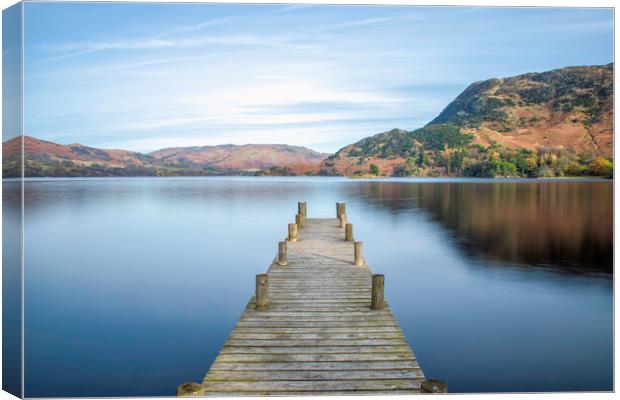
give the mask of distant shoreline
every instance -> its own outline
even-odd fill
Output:
[[[182,175],[172,176],[154,176],[150,175],[140,176],[122,176],[61,176],[39,177],[26,177],[22,178],[10,177],[2,177],[3,182],[37,181],[54,180],[103,180],[126,179],[163,179],[226,179],[235,178],[247,180],[254,179],[268,180],[289,179],[298,179],[309,180],[316,179],[357,181],[362,182],[366,181],[381,182],[394,181],[445,182],[516,182],[614,182],[613,177],[586,177],[582,176],[560,177],[536,177],[538,178],[504,177],[500,178],[496,177],[452,177],[448,176],[428,177],[391,177],[387,176],[381,177],[358,177],[336,176],[320,176],[316,175],[312,176],[301,175],[281,176],[261,176],[239,175],[220,175],[186,176]]]

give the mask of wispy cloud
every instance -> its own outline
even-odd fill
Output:
[[[186,33],[198,31],[207,28],[222,25],[227,23],[235,19],[230,17],[223,18],[210,19],[198,24],[180,26],[173,29],[139,38],[133,38],[117,41],[80,42],[58,43],[40,43],[36,47],[45,52],[60,52],[64,54],[54,56],[43,59],[33,64],[36,65],[76,57],[100,51],[109,50],[139,50],[169,48],[179,46],[178,41],[171,39],[160,39],[180,33]],[[189,42],[184,43],[187,46]]]
[[[226,17],[222,18],[207,20],[198,24],[185,26],[182,26],[173,30],[161,33],[154,36],[167,36],[179,33],[186,33],[193,32],[216,26],[222,25],[233,21],[235,18]]]
[[[153,39],[148,39],[146,40],[120,41],[112,42],[81,42],[44,44],[37,46],[42,50],[48,52],[74,52],[95,51],[115,49],[152,49],[168,47],[173,47],[177,44],[173,40]]]
[[[413,22],[421,21],[425,18],[420,15],[402,15],[404,16],[386,17],[368,18],[349,21],[344,22],[311,29],[310,32],[315,33],[325,33],[354,28],[367,28],[371,26],[381,26]]]
[[[35,65],[81,56],[96,52],[110,50],[146,50],[197,46],[209,44],[253,45],[276,46],[292,46],[291,41],[284,37],[248,35],[234,36],[208,36],[179,39],[161,39],[168,37],[200,31],[209,28],[216,27],[240,20],[239,15],[221,18],[209,19],[197,24],[185,25],[144,37],[140,38],[130,38],[125,40],[115,41],[55,43],[43,43],[36,46],[41,50],[46,52],[63,53],[40,60]],[[311,5],[291,5],[260,14],[274,14],[292,12],[311,7]],[[309,48],[313,46],[298,44],[297,48]]]
[[[122,41],[82,42],[58,44],[48,44],[39,46],[42,50],[50,52],[77,52],[81,53],[108,50],[144,50],[191,47],[212,44],[266,46],[295,46],[287,37],[282,36],[249,35],[216,36],[207,36],[173,39],[126,40]],[[302,48],[307,46],[300,45]]]
[[[530,28],[529,28],[531,32],[545,33],[573,33],[576,35],[583,35],[584,33],[603,32],[613,30],[613,20],[594,20],[588,21],[569,19],[568,20],[562,19],[561,20],[551,21],[546,21],[549,23],[541,24],[536,24]]]
[[[106,50],[149,50],[185,48],[212,45],[251,46],[284,47],[289,47],[301,49],[312,49],[317,47],[309,44],[295,43],[288,37],[284,36],[250,35],[214,36],[207,36],[171,39],[145,39],[114,41],[88,42],[80,42],[38,45],[39,49],[52,53],[63,53],[56,56],[46,58],[33,64],[36,65]]]
[[[208,45],[270,46],[292,47],[302,49],[314,49],[318,46],[301,42],[310,38],[314,35],[361,27],[379,26],[419,21],[425,19],[419,15],[405,15],[393,17],[383,17],[359,19],[340,23],[316,27],[288,34],[268,35],[228,35],[220,36],[216,35],[174,38],[164,38],[182,33],[188,33],[232,22],[234,18],[223,18],[208,20],[199,24],[183,26],[164,32],[142,38],[133,38],[115,41],[48,43],[37,44],[37,48],[45,52],[62,54],[52,56],[38,61],[35,65],[84,55],[100,51],[119,50],[150,50],[194,47]],[[295,11],[307,7],[301,6],[291,6],[274,12],[282,12]]]
[[[308,8],[315,7],[315,5],[309,4],[294,4],[286,6],[285,6],[281,8],[271,11],[270,14],[277,14],[282,13],[293,12]]]

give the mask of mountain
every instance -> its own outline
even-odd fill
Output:
[[[290,172],[296,174],[315,174],[319,172],[321,162],[329,155],[314,151],[304,147],[275,144],[255,145],[251,144],[245,145],[228,145],[191,147],[167,148],[150,153],[149,155],[166,163],[190,163],[198,165],[208,165],[219,170],[247,171],[268,170],[272,168],[286,169]]]
[[[267,175],[314,174],[318,173],[321,161],[327,156],[305,148],[282,145],[251,145],[237,146],[229,145],[221,146],[166,149],[147,154],[122,150],[114,150],[100,149],[79,144],[62,145],[28,136],[24,136],[24,158],[25,176],[164,176],[187,175],[217,175],[262,174]],[[21,138],[17,137],[3,143],[3,177],[18,177],[20,161]]]
[[[609,176],[612,172],[613,140],[613,63],[601,66],[570,67],[539,73],[530,73],[509,78],[488,80],[474,83],[467,88],[425,127],[411,131],[396,129],[369,137],[344,147],[323,162],[320,172],[325,175],[370,176],[491,176],[538,177],[589,175]]]
[[[410,131],[395,129],[365,138],[353,144],[346,146],[325,160],[322,165],[321,174],[328,175],[363,176],[382,175],[391,176],[410,175],[403,172],[403,168],[409,163],[427,167],[434,167],[436,163],[432,155],[445,150],[468,145],[472,140],[474,136],[461,133],[460,129],[453,125],[442,124],[429,126]],[[416,175],[428,175],[428,173],[420,173]],[[442,175],[439,171],[435,175]],[[370,170],[374,168],[375,172]]]
[[[157,160],[152,157],[138,153],[124,150],[104,150],[78,144],[62,145],[28,136],[24,136],[24,158],[25,176],[102,176],[125,175],[155,175],[159,167]],[[3,176],[17,176],[20,157],[21,141],[20,136],[3,143]]]
[[[474,143],[489,145],[494,141],[508,148],[526,148],[534,150],[540,147],[570,147],[582,152],[589,152],[611,158],[613,150],[613,63],[600,66],[567,67],[540,73],[531,73],[503,79],[494,79],[473,83],[443,110],[430,124],[451,124],[461,127],[463,132],[475,134]]]
[[[279,144],[267,145],[230,145],[168,148],[145,154],[121,150],[105,150],[76,144],[62,145],[24,136],[26,176],[237,175],[290,175],[405,176],[541,177],[594,175],[611,177],[613,169],[613,64],[598,66],[568,67],[540,73],[530,73],[508,78],[492,79],[471,84],[434,119],[424,127],[411,131],[396,129],[365,138],[342,148],[332,156],[302,147]],[[20,162],[20,139],[13,139],[3,144],[3,177],[16,176]]]

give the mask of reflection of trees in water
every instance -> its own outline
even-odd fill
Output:
[[[375,204],[380,204],[395,213],[418,207],[428,212],[445,227],[453,231],[462,247],[473,254],[519,263],[572,267],[613,272],[612,184],[605,182],[565,182],[439,183],[378,183],[370,182],[358,187],[361,197]]]
[[[3,181],[2,185],[2,189],[3,205],[4,210],[12,212],[20,212],[21,208],[21,182],[16,180],[11,180],[9,181]],[[10,213],[5,215],[11,217]]]

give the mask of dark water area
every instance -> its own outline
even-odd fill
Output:
[[[21,185],[19,181],[8,181],[3,183],[2,211],[3,215],[2,222],[2,352],[2,390],[21,398],[22,388],[22,288],[21,271],[22,267],[21,252],[22,228],[22,206]]]
[[[383,180],[372,181],[325,178],[125,178],[28,180],[25,189],[25,394],[32,397],[173,395],[178,383],[201,380],[234,325],[253,290],[254,275],[265,271],[295,214],[298,201],[307,201],[309,217],[334,217],[336,201],[347,201],[347,212],[357,240],[364,240],[365,256],[375,272],[385,274],[387,298],[427,377],[446,380],[451,392],[544,391],[612,390],[613,344],[613,183],[609,181]],[[5,196],[13,189],[4,184]]]

